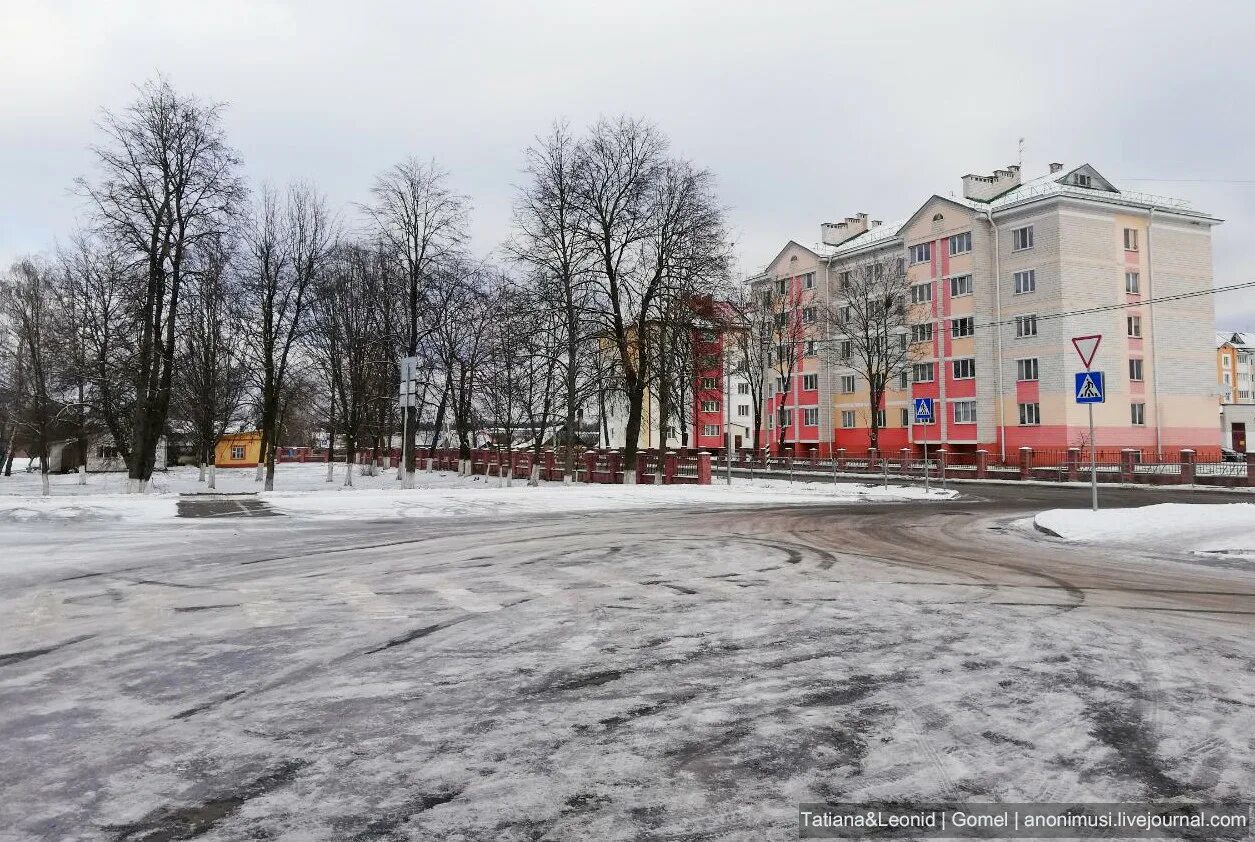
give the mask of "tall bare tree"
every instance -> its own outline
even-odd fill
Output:
[[[832,365],[850,368],[858,378],[868,384],[869,447],[878,448],[881,414],[890,382],[908,372],[921,348],[911,342],[910,325],[923,316],[923,307],[910,302],[911,287],[903,259],[894,253],[869,259],[849,270],[848,282],[835,300],[821,309],[822,320],[827,322],[832,341],[825,343],[825,355]]]
[[[714,199],[712,175],[684,161],[666,158],[666,141],[651,123],[627,118],[597,122],[584,144],[578,170],[576,195],[581,215],[581,230],[595,256],[593,273],[600,330],[615,353],[627,408],[624,481],[634,482],[644,399],[653,379],[651,345],[655,340],[655,325],[666,300],[694,294],[713,279],[726,275],[727,253],[721,210]]]
[[[238,320],[231,311],[237,290],[231,267],[229,245],[223,240],[206,240],[197,248],[198,256],[189,275],[190,282],[178,349],[179,376],[175,381],[175,408],[180,418],[187,423],[196,449],[201,481],[205,481],[207,471],[209,488],[216,487],[215,447],[218,440],[240,416],[248,388],[243,338]]]
[[[749,284],[742,284],[731,301],[738,322],[730,333],[730,365],[732,372],[745,379],[749,389],[753,419],[753,449],[756,454],[763,444],[761,439],[768,372],[771,366],[771,353],[774,325],[774,315],[769,292],[765,300],[763,293]]]
[[[275,449],[282,419],[286,381],[300,352],[299,343],[308,326],[308,308],[311,289],[326,267],[335,237],[334,226],[323,198],[307,185],[293,185],[283,199],[269,186],[262,189],[258,207],[244,234],[244,251],[240,272],[240,306],[247,325],[252,370],[255,378],[262,442],[265,490],[274,490]]]
[[[20,366],[25,375],[15,401],[13,420],[29,452],[40,456],[42,493],[49,494],[49,462],[50,450],[63,402],[58,399],[57,390],[58,339],[55,282],[50,267],[31,258],[15,263],[0,288],[0,304],[12,327]]]
[[[125,250],[142,280],[136,308],[136,352],[131,373],[134,385],[129,466],[130,491],[145,491],[155,464],[157,444],[163,433],[170,404],[176,357],[176,329],[186,261],[195,245],[204,239],[223,235],[245,193],[236,152],[228,146],[221,124],[221,106],[178,94],[165,78],[140,85],[136,101],[120,113],[105,110],[100,125],[107,141],[93,148],[99,174],[95,180],[79,179],[80,190],[90,201],[97,230]]]
[[[424,338],[431,330],[433,321],[425,306],[428,296],[427,287],[439,266],[457,256],[465,237],[468,214],[468,199],[448,187],[448,174],[434,165],[410,157],[380,175],[372,188],[373,202],[363,208],[374,224],[375,233],[388,248],[398,267],[399,304],[404,315],[404,328],[400,353],[405,356],[419,356]],[[413,488],[419,415],[418,407],[408,407],[406,428],[410,439],[406,446],[405,485]],[[443,401],[438,415],[443,415]]]
[[[576,194],[582,150],[566,125],[557,122],[546,137],[540,138],[525,152],[527,182],[519,191],[514,212],[515,235],[506,245],[513,258],[525,265],[536,280],[541,301],[556,320],[556,326],[562,337],[563,352],[560,358],[565,428],[573,431],[581,408],[587,403],[595,384],[591,360],[599,351],[592,337],[589,312],[592,306],[591,265],[594,255],[581,228],[581,207]],[[568,482],[575,473],[575,449],[570,447],[564,450],[563,472]]]

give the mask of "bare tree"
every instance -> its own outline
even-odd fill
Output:
[[[786,277],[772,278],[756,283],[751,324],[760,330],[765,330],[769,377],[766,387],[774,392],[776,399],[774,421],[778,451],[783,452],[786,447],[786,433],[791,411],[788,399],[801,368],[806,349],[807,333],[803,314],[801,290],[795,279]],[[761,345],[764,339],[760,337],[749,341]]]
[[[430,332],[433,321],[430,314],[424,312],[428,297],[426,287],[439,266],[457,256],[464,239],[468,213],[468,199],[448,188],[448,175],[433,163],[425,164],[414,158],[409,158],[380,175],[372,188],[373,202],[363,208],[374,223],[375,233],[388,248],[398,267],[399,301],[405,320],[401,355],[419,357],[425,335]],[[405,485],[412,488],[416,461],[416,442],[419,408],[409,406],[406,426],[410,440],[406,445]],[[438,415],[443,416],[443,400]]]
[[[743,284],[731,302],[739,323],[730,334],[730,365],[732,372],[744,378],[748,384],[754,421],[753,428],[753,449],[756,454],[762,445],[761,433],[768,372],[771,366],[775,313],[770,301],[770,293],[765,290],[756,290],[749,284]]]
[[[527,150],[525,171],[529,181],[519,192],[514,211],[515,236],[507,243],[507,251],[535,277],[541,302],[552,315],[562,339],[563,351],[560,358],[565,429],[574,430],[579,413],[593,391],[592,359],[599,351],[591,339],[589,311],[592,305],[592,289],[589,276],[593,254],[581,228],[581,206],[576,195],[582,150],[565,125],[557,122],[548,135]],[[567,447],[563,463],[564,478],[569,482],[575,471],[575,449]]]
[[[239,417],[246,397],[248,382],[245,366],[244,339],[231,309],[237,290],[230,266],[230,250],[224,240],[206,240],[200,245],[193,270],[189,274],[190,283],[179,341],[179,376],[175,383],[175,407],[180,417],[189,425],[192,441],[196,449],[201,481],[205,481],[208,469],[208,487],[216,487],[215,447],[218,440]]]
[[[581,213],[581,231],[594,253],[598,314],[601,332],[615,353],[627,406],[624,481],[634,482],[645,395],[653,380],[651,344],[656,341],[655,325],[665,301],[691,294],[713,278],[725,276],[727,264],[722,212],[714,200],[712,175],[681,160],[666,159],[666,141],[652,125],[642,121],[624,118],[596,123],[583,147],[578,173],[576,194]]]
[[[0,289],[0,303],[13,329],[20,366],[25,375],[15,401],[13,420],[29,452],[37,453],[41,461],[42,494],[49,494],[49,454],[62,403],[57,398],[55,389],[58,361],[55,284],[49,267],[32,259],[23,259],[13,266]]]
[[[488,270],[459,262],[448,267],[433,287],[439,292],[433,303],[433,311],[440,314],[436,329],[441,355],[441,365],[446,375],[448,402],[458,440],[462,472],[468,471],[476,419],[476,399],[492,347],[490,327],[493,319],[492,290]]]
[[[826,322],[832,339],[825,346],[825,355],[831,364],[850,368],[858,378],[868,384],[869,446],[878,448],[881,416],[890,381],[907,373],[920,348],[911,342],[910,327],[922,314],[919,306],[910,303],[911,287],[902,258],[893,253],[873,258],[849,270],[848,281],[836,300],[821,309],[822,320]]]
[[[97,230],[126,251],[143,282],[136,304],[136,353],[131,372],[134,385],[129,471],[131,491],[145,491],[154,467],[158,442],[163,433],[171,397],[177,344],[175,335],[186,260],[197,242],[223,234],[246,190],[237,172],[240,159],[227,144],[220,120],[222,106],[179,95],[164,78],[140,85],[136,101],[120,114],[105,110],[100,126],[108,142],[93,148],[100,176],[96,181],[81,179],[77,182],[92,206]]]
[[[336,235],[323,198],[308,186],[296,185],[290,188],[284,201],[269,187],[263,188],[258,208],[244,235],[245,250],[240,275],[240,301],[247,328],[252,369],[256,382],[266,490],[273,490],[275,449],[283,415],[285,384],[300,351],[298,344],[308,326],[307,310],[311,288],[324,270]]]

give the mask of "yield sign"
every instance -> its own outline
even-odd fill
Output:
[[[1071,341],[1080,357],[1085,368],[1089,369],[1095,356],[1102,339],[1102,335],[1087,335],[1083,336],[1073,337]]]

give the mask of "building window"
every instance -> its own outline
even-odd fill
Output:
[[[874,414],[877,429],[878,428],[883,428],[887,426],[887,422],[886,411],[883,409],[878,409]]]
[[[952,338],[958,338],[972,336],[974,332],[974,317],[970,316],[951,320],[951,330]]]
[[[737,413],[739,417],[748,417],[750,414],[750,405],[745,404],[738,405]]]
[[[853,375],[842,375],[840,379],[840,388],[842,393],[847,394],[855,393],[856,387],[856,377]]]
[[[1013,229],[1012,233],[1013,243],[1013,250],[1017,251],[1031,249],[1034,244],[1034,230],[1032,224],[1021,228]]]
[[[1232,382],[1231,376],[1229,372],[1223,372],[1223,383],[1229,386]]]
[[[1222,367],[1226,369],[1231,368],[1231,359],[1228,355],[1222,356]]]
[[[245,448],[242,446],[236,445],[231,447],[231,461],[242,461],[245,457]]]
[[[848,292],[851,281],[851,271],[842,271],[839,275],[839,290],[842,292]]]
[[[900,426],[905,427],[909,427],[911,422],[910,410],[904,407],[900,409]]]
[[[973,293],[973,283],[972,276],[970,274],[953,277],[949,280],[951,297],[959,297],[969,295]]]
[[[711,413],[719,411],[719,401],[701,401],[701,410],[704,412]]]
[[[1040,407],[1039,403],[1018,403],[1019,419],[1020,426],[1032,426],[1041,424]]]
[[[1133,271],[1128,271],[1125,275],[1125,283],[1126,293],[1131,294],[1140,294],[1140,276],[1139,272]]]
[[[916,324],[911,326],[911,341],[914,343],[927,342],[931,342],[933,338],[933,323]]]
[[[932,283],[924,283],[911,286],[911,302],[917,304],[932,301]]]
[[[913,379],[914,383],[931,382],[934,380],[934,363],[929,362],[925,363],[917,363],[913,365]]]
[[[908,335],[904,332],[898,334],[898,344],[900,349],[906,349],[908,346]]]
[[[802,378],[802,390],[814,390],[818,389],[818,375],[816,372],[811,374],[804,374]]]
[[[909,374],[906,370],[899,372],[898,379],[898,388],[901,390],[905,390],[909,384]]]
[[[949,254],[952,256],[964,253],[970,252],[972,248],[971,239],[971,231],[953,235],[949,239]]]
[[[815,356],[815,340],[806,340],[804,352],[806,356]]]
[[[1141,338],[1142,335],[1141,320],[1140,316],[1134,315],[1127,316],[1127,335],[1131,338]]]
[[[975,376],[975,360],[972,358],[953,359],[952,364],[953,379],[957,380],[964,379],[973,379]]]
[[[750,395],[750,387],[749,383],[742,382],[737,384],[737,393],[740,395]]]
[[[774,429],[774,417],[772,414],[768,413],[766,420],[766,428],[770,430],[770,429]]]
[[[782,426],[787,427],[792,426],[792,421],[793,413],[791,409],[787,409],[782,411]]]
[[[1138,230],[1131,228],[1125,228],[1123,233],[1124,241],[1124,249],[1127,251],[1138,251]]]
[[[1091,175],[1078,173],[1073,175],[1073,184],[1079,187],[1090,188],[1091,186]]]
[[[840,357],[844,360],[849,360],[852,356],[852,342],[849,340],[845,340],[840,343]]]
[[[813,307],[806,307],[802,309],[803,322],[808,323],[815,323],[817,316],[817,308]]]
[[[931,258],[931,242],[927,242],[912,246],[909,248],[910,261],[912,265],[929,262]]]
[[[841,426],[844,428],[853,428],[856,423],[856,413],[852,410],[841,410]]]
[[[976,422],[976,403],[973,399],[968,401],[957,401],[953,403],[953,421],[957,424],[968,424]]]
[[[1129,361],[1129,377],[1130,381],[1143,381],[1143,360],[1140,358],[1131,358]]]
[[[718,379],[714,377],[703,377],[701,380],[701,388],[709,390],[718,388]]]
[[[1014,292],[1018,295],[1034,292],[1036,288],[1035,270],[1027,270],[1014,272]]]
[[[1145,403],[1133,403],[1130,405],[1131,413],[1131,424],[1135,426],[1145,426]]]
[[[781,394],[785,393],[787,389],[785,378],[781,377],[777,377],[777,387],[776,391]]]
[[[1016,360],[1017,368],[1017,380],[1022,382],[1029,381],[1037,381],[1039,378],[1038,358],[1024,358]]]
[[[778,283],[778,293],[783,296],[787,294],[788,290],[788,279],[781,278]]]
[[[1024,315],[1015,317],[1016,338],[1021,338],[1037,336],[1038,332],[1037,327],[1037,318],[1035,314],[1033,315]]]
[[[703,435],[707,437],[720,436],[720,429],[718,425],[712,425],[708,424],[703,426]]]
[[[818,408],[806,408],[804,411],[804,420],[803,422],[805,426],[817,426],[819,422],[819,412]]]
[[[814,285],[815,273],[811,272],[812,273],[806,273],[803,277],[804,280],[803,285],[805,289],[813,289]]]

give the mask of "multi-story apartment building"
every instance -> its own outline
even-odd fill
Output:
[[[686,447],[718,451],[726,446],[730,434],[733,449],[752,446],[756,422],[749,380],[740,371],[734,359],[732,344],[737,332],[744,330],[729,306],[719,302],[708,303],[709,312],[692,331],[690,343],[691,357],[685,364],[685,388],[675,390],[686,397],[683,407],[677,407],[665,427],[661,421],[657,384],[646,392],[642,409],[642,421],[637,444],[642,449]],[[602,447],[623,448],[626,442],[627,402],[621,393],[612,390],[607,396],[600,443]],[[611,355],[614,351],[607,345],[602,352]]]
[[[1215,368],[1211,296],[1174,297],[1212,287],[1210,230],[1219,220],[1175,200],[1121,191],[1088,164],[1071,169],[1053,163],[1048,174],[1024,183],[1015,165],[986,176],[964,175],[962,196],[933,195],[902,222],[882,225],[862,214],[822,228],[822,243],[811,249],[791,241],[752,284],[799,284],[813,271],[813,296],[829,307],[841,307],[841,279],[864,263],[896,255],[904,261],[915,324],[901,330],[917,351],[905,375],[895,379],[880,406],[881,449],[940,443],[955,451],[984,448],[1005,458],[1022,446],[1061,448],[1089,443],[1086,408],[1074,403],[1073,374],[1083,368],[1070,340],[1077,335],[1103,335],[1093,367],[1106,372],[1106,402],[1095,407],[1095,445],[1165,450],[1188,446],[1213,451],[1219,446],[1215,399],[1209,386]],[[772,402],[802,409],[814,404],[816,428],[789,429],[786,442],[819,449],[867,447],[870,408],[866,382],[836,354],[806,355],[810,344],[840,348],[841,337],[816,335],[803,341],[801,370],[815,373],[816,390],[771,395]],[[908,408],[917,397],[933,397],[937,410],[932,424],[914,425]]]
[[[1216,367],[1218,392],[1221,404],[1238,404],[1255,403],[1255,333],[1216,333]]]

